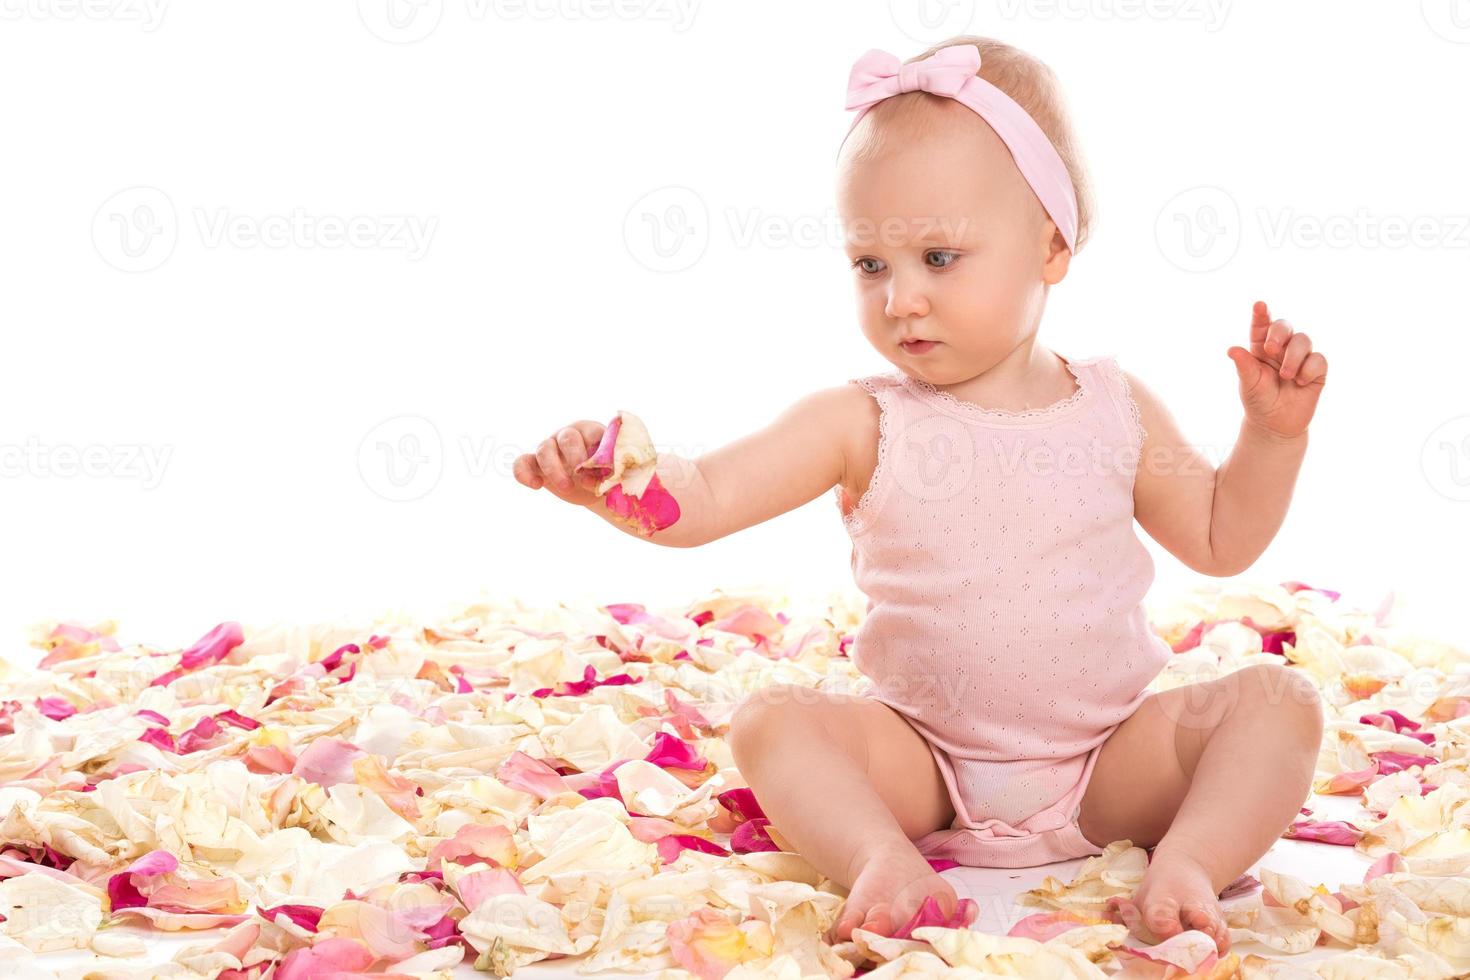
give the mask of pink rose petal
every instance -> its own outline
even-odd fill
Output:
[[[1315,588],[1298,581],[1289,581],[1282,583],[1282,586],[1293,593],[1304,590],[1316,591],[1329,597],[1331,600],[1336,601],[1340,598],[1340,592],[1325,589]]]
[[[364,945],[354,940],[337,938],[325,938],[310,947],[296,950],[288,954],[276,969],[272,980],[321,980],[332,973],[341,972],[363,972],[378,959]]]
[[[163,751],[174,752],[178,751],[174,738],[165,729],[153,727],[148,729],[137,740],[153,745]]]
[[[48,669],[61,662],[93,656],[99,652],[118,652],[121,648],[109,633],[93,630],[73,624],[59,623],[51,631],[44,642],[35,644],[49,651],[38,664],[39,669]]]
[[[680,510],[676,501],[654,472],[641,494],[636,496],[625,493],[621,482],[608,488],[601,496],[609,510],[623,522],[646,535],[650,535],[675,523],[680,518]],[[602,439],[593,454],[574,468],[576,472],[586,471],[601,484],[612,475],[618,465],[616,448],[623,424],[623,413],[619,412],[605,428]]]
[[[267,921],[273,921],[277,915],[283,915],[298,926],[310,932],[316,932],[324,910],[314,906],[298,904],[283,904],[274,907],[257,909],[257,914]]]
[[[1364,874],[1363,883],[1367,883],[1375,878],[1385,874],[1403,871],[1407,869],[1407,864],[1398,851],[1389,851],[1370,866]]]
[[[61,720],[69,717],[77,713],[77,708],[64,698],[57,696],[49,696],[41,698],[37,698],[34,705],[42,715],[53,720]]]
[[[193,670],[199,667],[218,663],[236,647],[243,643],[243,632],[240,624],[233,622],[225,622],[218,625],[181,653],[179,666],[187,670]]]
[[[213,717],[230,725],[247,730],[254,730],[261,727],[261,723],[243,715],[231,709],[215,714]]]
[[[643,493],[637,497],[622,492],[622,483],[611,487],[603,499],[612,512],[647,535],[651,535],[676,523],[682,514],[676,500],[663,485],[656,473],[651,478]]]
[[[687,849],[705,853],[728,856],[731,852],[712,841],[694,835],[682,834],[664,836],[657,841],[656,846],[661,860],[666,864],[674,863],[682,851]]]
[[[1439,763],[1438,759],[1431,756],[1413,755],[1405,753],[1392,751],[1370,752],[1370,757],[1377,761],[1380,773],[1386,775],[1406,770],[1415,766],[1426,768]]]
[[[666,769],[672,767],[704,772],[708,764],[695,748],[666,732],[660,731],[654,734],[654,747],[644,760]]]
[[[749,918],[737,921],[708,906],[702,906],[685,917],[670,922],[666,930],[669,953],[680,967],[702,980],[721,980],[739,964],[753,960],[767,960],[771,952],[769,927],[762,922]],[[747,973],[760,974],[747,968]]]
[[[1109,919],[1102,919],[1067,910],[1031,914],[1017,921],[1006,934],[1007,936],[1032,939],[1041,942],[1046,942],[1058,935],[1076,928],[1109,923]]]
[[[545,800],[568,790],[559,774],[545,763],[516,749],[511,753],[496,771],[495,776],[506,785]]]
[[[1342,821],[1298,821],[1291,824],[1289,828],[1282,834],[1282,838],[1310,841],[1338,845],[1355,846],[1365,833],[1350,823]]]
[[[511,866],[517,862],[516,851],[511,834],[506,828],[498,825],[466,824],[460,827],[451,838],[441,841],[431,849],[426,862],[426,869],[438,871],[443,861],[451,861],[457,864],[469,865],[482,860],[494,866]]]
[[[1334,774],[1328,781],[1326,787],[1317,791],[1324,795],[1335,795],[1356,794],[1375,780],[1378,775],[1377,763],[1365,769]]]
[[[147,905],[148,901],[138,888],[139,880],[173,872],[178,868],[178,859],[168,851],[154,850],[133,862],[122,871],[111,876],[108,881],[107,891],[112,911]]]
[[[1165,966],[1162,980],[1178,977],[1209,977],[1219,958],[1219,949],[1214,938],[1197,929],[1189,929],[1178,933],[1152,946],[1134,947],[1119,944],[1110,948],[1124,961],[1126,970],[1129,957]]]
[[[1261,886],[1261,882],[1249,874],[1241,874],[1220,892],[1217,898],[1222,901],[1250,893]]]
[[[765,851],[777,851],[782,850],[771,840],[764,828],[771,822],[763,817],[745,821],[740,824],[731,835],[731,849],[736,853],[747,853]]]
[[[525,890],[517,877],[510,870],[503,868],[492,868],[462,874],[455,883],[455,891],[466,908],[475,909],[488,897],[501,894],[526,894]]]
[[[312,741],[298,757],[292,771],[295,775],[326,788],[341,783],[356,782],[352,762],[366,754],[361,749],[349,742],[329,737],[318,737]]]
[[[920,907],[904,925],[894,933],[892,939],[909,939],[915,929],[927,926],[937,926],[950,929],[966,929],[978,911],[978,906],[972,899],[964,898],[959,900],[953,914],[945,916],[933,895],[926,897]]]

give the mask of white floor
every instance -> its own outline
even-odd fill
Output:
[[[1048,874],[1067,882],[1086,859],[1077,859],[1030,869],[993,869],[953,868],[943,874],[953,883],[959,896],[973,898],[981,909],[975,928],[1004,935],[1017,920],[1045,909],[1017,903],[1018,895],[1040,884]],[[1257,863],[1296,876],[1313,885],[1321,883],[1333,891],[1345,883],[1358,883],[1373,860],[1348,847],[1282,839]],[[122,926],[116,932],[142,937],[149,945],[148,955],[138,958],[137,965],[167,962],[181,947],[207,941],[208,937],[224,935],[223,929],[178,934],[162,933]],[[1311,820],[1345,819],[1364,826],[1362,819],[1368,815],[1354,798],[1313,796],[1306,804],[1313,812]],[[1231,951],[1288,959],[1297,965],[1337,954],[1341,947],[1319,947],[1308,953],[1287,957],[1256,942],[1233,942]],[[553,980],[585,980],[567,961],[536,963],[516,971],[516,975]],[[75,968],[97,963],[98,957],[78,951],[64,951],[39,957],[40,963],[49,969],[81,972]],[[484,977],[466,960],[455,971],[456,978]],[[1249,901],[1248,895],[1224,903]]]

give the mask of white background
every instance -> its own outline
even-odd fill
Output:
[[[1290,4],[1121,0],[817,3],[534,0],[517,4],[462,0],[211,3],[153,0],[0,0],[0,80],[5,143],[0,186],[0,461],[0,652],[24,660],[24,626],[41,619],[117,620],[122,638],[178,648],[226,618],[252,625],[447,608],[478,594],[551,601],[684,603],[714,588],[772,587],[800,598],[850,588],[849,545],[831,496],[704,548],[682,551],[640,541],[513,479],[510,462],[567,422],[636,412],[661,450],[694,457],[764,425],[805,392],[891,367],[860,336],[834,211],[833,157],[849,119],[841,104],[851,61],[872,46],[905,58],[955,33],[990,34],[1029,49],[1053,66],[1069,94],[1100,201],[1095,237],[1051,296],[1040,341],[1070,358],[1111,354],[1164,397],[1186,433],[1217,463],[1229,452],[1242,414],[1227,346],[1244,343],[1255,298],[1309,334],[1331,368],[1286,526],[1243,580],[1305,580],[1370,606],[1396,588],[1407,623],[1464,645],[1463,573],[1470,518],[1470,395],[1466,395],[1469,135],[1460,117],[1470,81],[1470,2]],[[1202,580],[1144,536],[1157,561],[1156,600]],[[94,473],[70,475],[68,455],[85,451]]]

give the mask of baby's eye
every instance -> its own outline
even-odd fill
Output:
[[[881,267],[881,261],[870,257],[864,257],[858,259],[851,263],[851,267],[871,275],[881,271],[881,269],[870,268],[863,263],[878,263]]]
[[[950,250],[932,250],[926,253],[926,260],[932,256],[943,256],[949,259],[941,264],[931,264],[931,267],[938,268],[945,268],[953,264],[953,261],[958,257],[958,253]]]

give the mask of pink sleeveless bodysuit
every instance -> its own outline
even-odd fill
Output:
[[[1148,686],[1173,654],[1148,624],[1142,601],[1153,579],[1154,563],[1134,529],[1133,485],[1145,433],[1125,376],[1110,356],[1063,362],[1078,385],[1072,396],[1045,407],[1017,412],[984,409],[898,371],[851,380],[872,394],[880,407],[880,451],[870,485],[853,509],[843,487],[836,488],[838,508],[852,541],[852,570],[869,606],[851,647],[852,662],[872,683],[866,694],[901,714],[929,745],[957,814],[952,824],[915,841],[922,854],[978,867],[1026,867],[1102,853],[1077,827],[1079,807],[1103,742],[1148,697]]]

